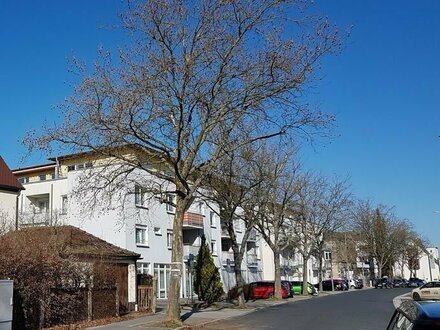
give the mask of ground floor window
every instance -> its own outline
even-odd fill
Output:
[[[151,274],[150,267],[150,263],[137,263],[137,273],[140,274]]]

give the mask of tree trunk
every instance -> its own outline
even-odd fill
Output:
[[[176,198],[176,206],[173,224],[172,258],[171,267],[170,281],[168,289],[168,299],[166,319],[173,322],[180,322],[180,291],[182,270],[183,250],[183,234],[182,230],[183,224],[183,218],[185,210],[185,201],[181,196],[177,195]]]
[[[319,291],[322,292],[323,290],[322,286],[323,274],[323,254],[320,250],[319,255],[319,262],[318,267],[319,267],[318,271],[318,275]]]
[[[308,295],[308,259],[306,255],[303,255],[303,280],[302,295]]]
[[[279,251],[276,247],[273,251],[274,259],[274,269],[275,273],[274,286],[274,298],[277,299],[282,299],[281,286],[281,279],[280,260],[280,253]]]
[[[233,247],[234,257],[234,272],[236,281],[237,295],[237,303],[239,307],[245,307],[245,297],[243,289],[244,283],[241,271],[241,266],[243,258],[243,255]]]

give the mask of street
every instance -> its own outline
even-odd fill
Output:
[[[212,323],[202,328],[206,330],[219,329],[244,329],[284,329],[307,330],[320,329],[333,330],[376,330],[385,329],[394,310],[392,301],[394,297],[407,293],[410,289],[399,289],[374,289],[354,291],[320,297],[279,305],[256,311],[240,317]]]

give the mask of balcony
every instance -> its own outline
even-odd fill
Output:
[[[186,245],[186,243],[183,247],[183,256],[184,260],[188,260],[188,258],[190,254],[194,255],[194,257],[196,257],[199,251],[200,247],[201,246],[189,245],[190,244]]]
[[[252,229],[249,234],[247,241],[250,242],[256,242],[257,240],[257,234],[255,229]]]
[[[247,263],[248,267],[256,267],[258,264],[258,258],[257,254],[247,254]]]
[[[233,252],[226,251],[222,251],[222,263],[223,265],[227,265],[227,261],[229,258],[230,264],[231,265],[235,264],[234,263],[234,257]]]
[[[186,229],[203,229],[204,219],[203,215],[195,213],[189,212],[185,212],[184,215],[183,224],[183,228]]]
[[[26,227],[27,226],[40,226],[49,225],[51,224],[51,220],[50,213],[46,212],[37,213],[31,212],[24,212],[19,215],[20,226]]]

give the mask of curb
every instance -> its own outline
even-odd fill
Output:
[[[393,299],[393,306],[396,308],[398,308],[403,300],[408,300],[412,299],[411,296],[411,292],[409,292],[398,296],[394,298]]]

